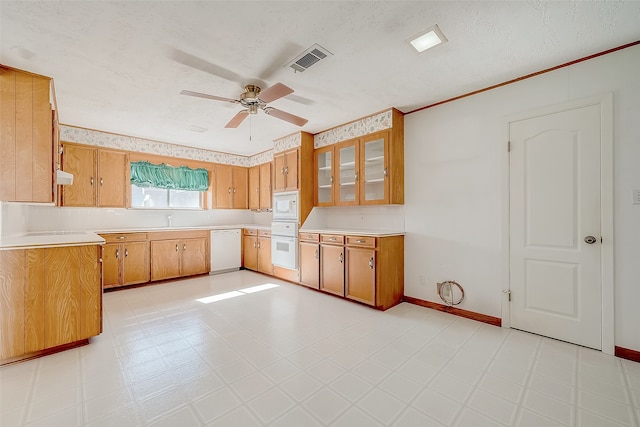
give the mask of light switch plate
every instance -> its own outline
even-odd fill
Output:
[[[632,204],[637,205],[639,205],[640,203],[640,190],[635,190],[635,188],[632,192],[633,196],[633,199]]]

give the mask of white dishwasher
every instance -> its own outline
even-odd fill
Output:
[[[222,229],[220,230],[211,230],[210,237],[210,273],[217,273],[241,269],[241,229]]]

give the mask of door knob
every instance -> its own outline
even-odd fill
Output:
[[[595,243],[596,242],[596,238],[593,236],[589,235],[584,238],[585,243],[590,244],[590,245]]]

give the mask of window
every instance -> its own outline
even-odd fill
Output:
[[[174,208],[179,208],[202,209],[202,193],[198,191],[165,189],[150,187],[144,188],[131,184],[131,207],[136,208],[153,208],[157,209]]]
[[[202,168],[192,169],[186,166],[173,167],[165,164],[152,164],[146,161],[130,162],[131,174],[131,208],[153,208],[157,209],[178,208],[202,209],[203,193],[209,189],[209,178],[208,171]]]

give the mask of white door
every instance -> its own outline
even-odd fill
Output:
[[[592,105],[510,123],[510,261],[511,327],[597,349],[602,347],[601,236],[600,203],[600,166],[601,122],[600,105]]]

